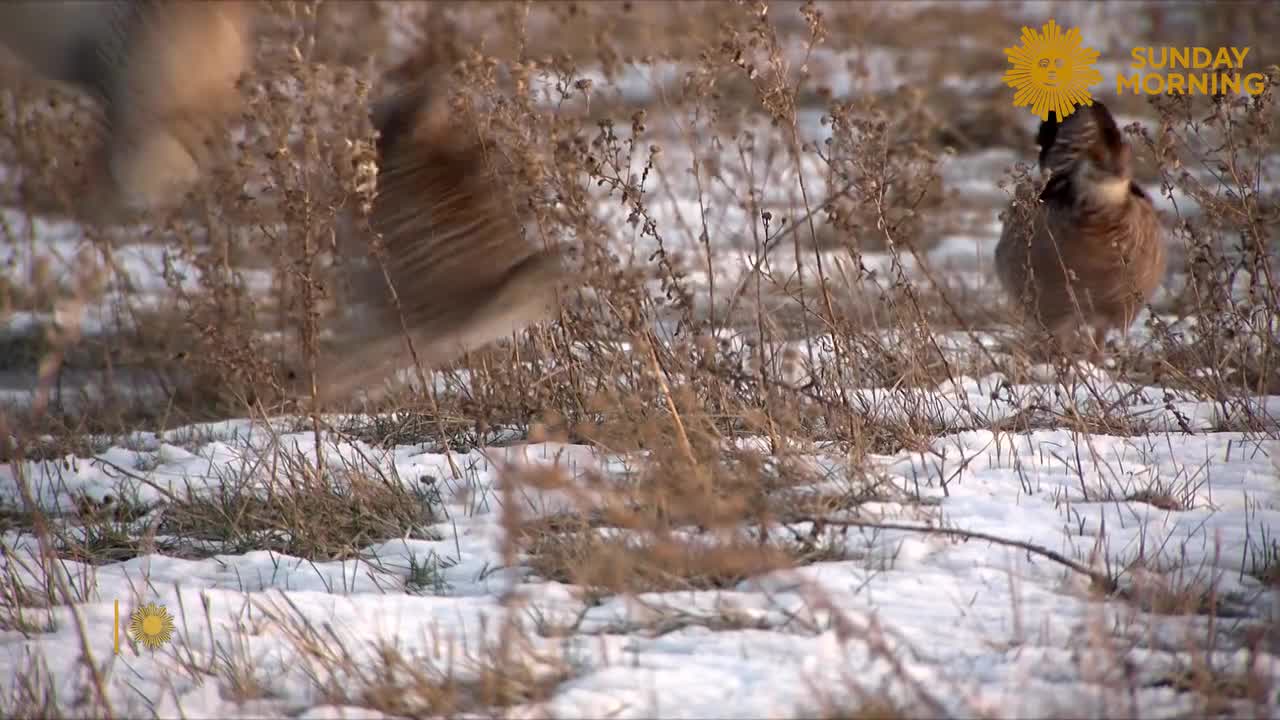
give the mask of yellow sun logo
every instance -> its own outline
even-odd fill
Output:
[[[1017,90],[1014,101],[1014,107],[1031,106],[1031,112],[1046,121],[1050,111],[1054,111],[1059,122],[1070,115],[1076,107],[1092,105],[1092,98],[1087,88],[1102,81],[1102,73],[1092,66],[1100,54],[1097,50],[1081,46],[1082,39],[1078,28],[1070,28],[1065,34],[1052,18],[1042,28],[1042,32],[1023,26],[1022,31],[1022,45],[1004,50],[1012,66],[1003,77],[1005,84]]]
[[[154,651],[170,640],[174,631],[174,621],[163,606],[149,603],[136,610],[132,615],[129,629],[132,637],[148,649]]]

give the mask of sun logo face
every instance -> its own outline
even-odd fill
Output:
[[[174,621],[165,608],[149,602],[141,607],[132,614],[129,629],[132,637],[148,649],[154,651],[171,640],[174,629]]]
[[[1027,27],[1022,28],[1022,45],[1004,50],[1012,66],[1003,77],[1004,83],[1016,90],[1014,107],[1030,106],[1031,112],[1046,121],[1051,110],[1060,122],[1080,106],[1092,105],[1092,98],[1087,88],[1102,81],[1101,72],[1092,66],[1100,54],[1097,50],[1083,46],[1079,28],[1072,28],[1064,33],[1054,20],[1049,20],[1039,32]]]

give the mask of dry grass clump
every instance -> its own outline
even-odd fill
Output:
[[[404,538],[439,539],[429,527],[440,521],[440,493],[428,479],[411,486],[374,458],[341,456],[320,467],[303,453],[277,445],[268,449],[248,450],[238,467],[217,471],[210,487],[163,488],[145,478],[148,467],[159,463],[158,453],[139,453],[133,467],[123,467],[101,457],[92,462],[119,480],[121,491],[98,500],[83,496],[74,497],[73,510],[57,514],[39,513],[49,524],[53,552],[59,558],[94,565],[110,564],[154,552],[191,559],[264,550],[317,561],[339,560],[358,557],[365,548],[387,540]],[[31,511],[9,506],[0,517],[0,526],[28,533],[39,524]],[[164,499],[150,502],[139,501],[138,489],[146,485],[159,490]],[[43,563],[35,555],[22,561],[38,569]]]
[[[575,504],[575,512],[525,518],[518,502],[504,502],[504,521],[516,536],[518,549],[537,576],[581,586],[590,596],[729,588],[762,573],[847,557],[842,544],[822,534],[797,536],[777,523],[821,510],[852,509],[857,503],[878,497],[873,482],[837,495],[801,492],[823,479],[793,453],[778,447],[771,453],[755,447],[738,447],[719,430],[714,418],[672,399],[680,410],[674,415],[656,415],[631,426],[632,436],[607,436],[607,422],[582,430],[583,439],[625,456],[641,454],[643,465],[620,476],[571,477],[561,470],[525,471],[512,474],[507,481],[513,487],[565,493]],[[627,406],[638,412],[641,404]]]
[[[552,523],[540,528],[528,528],[521,544],[529,557],[529,566],[538,577],[576,585],[593,597],[607,597],[620,594],[698,590],[733,589],[743,581],[767,572],[837,557],[812,553],[794,553],[745,541],[716,542],[680,537],[669,538],[601,537],[596,528],[585,526],[575,527],[567,523]]]
[[[459,656],[441,657],[430,651],[413,653],[386,641],[354,651],[344,646],[329,628],[317,627],[288,603],[265,605],[260,608],[264,616],[281,628],[299,654],[295,660],[322,701],[332,705],[367,708],[398,717],[451,716],[476,712],[489,712],[548,699],[556,687],[571,677],[572,668],[563,658],[534,656],[531,662],[518,657],[528,651],[515,637],[503,636],[503,641],[513,641],[510,647],[498,647],[483,639]],[[262,697],[260,672],[250,658],[228,653],[218,670],[238,692],[242,701]]]
[[[301,455],[282,451],[258,458],[207,491],[193,494],[164,506],[156,532],[168,538],[166,551],[171,554],[241,553],[267,549],[292,556],[320,560],[339,560],[358,556],[362,549],[386,540],[401,538],[438,539],[428,528],[439,521],[439,493],[427,483],[412,488],[393,472],[388,473],[366,459],[321,469]]]
[[[1203,378],[1258,394],[1274,393],[1279,386],[1274,355],[1277,327],[1270,311],[1280,300],[1274,281],[1274,231],[1280,212],[1275,194],[1259,187],[1268,173],[1263,164],[1274,143],[1269,139],[1275,130],[1273,87],[1257,97],[1198,102],[1160,97],[1154,106],[1161,115],[1160,136],[1141,133],[1137,138],[1160,162],[1162,183],[1182,190],[1200,206],[1197,214],[1183,219],[1174,227],[1175,245],[1184,248],[1188,282],[1174,301],[1178,310],[1195,318],[1199,341],[1189,343],[1168,329],[1157,329],[1164,341],[1167,373],[1204,390],[1204,381],[1185,377],[1191,367],[1208,369]],[[1193,175],[1188,168],[1207,168],[1211,179],[1207,181]],[[1193,156],[1215,147],[1222,148],[1211,156]],[[1280,82],[1280,75],[1273,72],[1272,83]],[[1221,394],[1225,387],[1212,388]]]

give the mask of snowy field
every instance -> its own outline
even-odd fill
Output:
[[[912,247],[887,245],[875,228],[819,247],[779,242],[762,254],[756,235],[762,210],[795,223],[845,183],[813,153],[786,158],[787,133],[756,114],[728,133],[687,112],[664,114],[656,100],[690,71],[677,62],[632,62],[613,78],[595,66],[578,69],[597,94],[556,101],[551,74],[536,76],[547,109],[588,112],[590,103],[652,104],[645,136],[618,170],[647,178],[645,212],[598,185],[589,196],[600,240],[621,267],[648,268],[658,252],[685,255],[694,316],[716,318],[725,356],[750,355],[759,308],[782,312],[821,269],[838,307],[879,308],[910,285],[929,303],[952,298],[961,308],[929,329],[878,326],[855,335],[789,333],[770,347],[795,357],[778,374],[809,411],[808,388],[840,383],[841,418],[857,418],[868,442],[852,442],[830,418],[801,426],[821,432],[770,435],[761,422],[708,440],[677,421],[658,448],[637,419],[630,444],[550,438],[533,420],[488,428],[465,447],[439,442],[445,424],[396,439],[420,414],[354,415],[262,418],[255,406],[238,418],[171,428],[44,438],[38,457],[0,464],[0,717],[522,718],[1280,717],[1280,395],[1239,391],[1222,367],[1161,373],[1184,348],[1220,337],[1178,303],[1189,285],[1184,236],[1170,233],[1171,272],[1115,359],[1066,369],[1026,362],[993,309],[1002,304],[990,265],[1014,163],[1033,161],[1035,120],[1022,110],[1009,134],[1025,143],[940,152],[933,167],[946,199],[927,214]],[[59,312],[37,307],[0,308],[6,338],[54,323],[106,338],[130,322],[117,305],[156,311],[174,304],[172,292],[200,290],[198,266],[147,228],[116,228],[110,278],[95,301]],[[0,207],[0,265],[8,275],[74,286],[93,243],[75,222]],[[794,54],[839,99],[922,82],[924,54],[885,41],[849,47]],[[1021,23],[1058,12],[1109,53],[1149,27],[1141,12],[1112,23],[1102,7],[1004,3],[1011,45]],[[1206,212],[1199,187],[1230,195],[1219,170],[1205,163],[1164,192],[1147,182],[1167,227]],[[873,382],[870,367],[928,346],[947,371]],[[0,402],[14,410],[30,407],[35,366],[0,365]],[[601,341],[573,337],[539,368],[550,378],[586,367]],[[172,636],[150,650],[130,630],[131,615],[149,605],[172,617]],[[838,132],[822,107],[797,110],[797,143],[820,148]],[[666,351],[681,344],[678,312],[656,303],[645,320]],[[487,375],[456,368],[435,378],[439,393],[479,394]],[[956,71],[930,81],[958,93],[998,86],[998,75]],[[63,409],[105,391],[97,368],[70,378]],[[1243,308],[1255,300],[1264,271],[1234,273],[1225,295]],[[1280,151],[1257,155],[1257,196],[1276,197]],[[665,384],[698,383],[689,366],[666,375],[654,407],[683,403]],[[252,292],[270,292],[271,271],[247,266],[238,277]],[[628,373],[611,380],[618,398],[645,384]],[[1157,117],[1119,113],[1121,122],[1158,132]],[[635,339],[611,338],[619,358],[637,350]],[[123,390],[163,402],[165,393],[150,385]],[[629,138],[630,110],[615,117],[620,143]],[[643,285],[653,298],[668,290],[655,273]]]
[[[843,558],[755,576],[722,588],[591,599],[579,588],[545,579],[504,555],[503,498],[512,497],[526,515],[584,511],[562,492],[503,491],[504,469],[551,464],[574,474],[620,462],[577,445],[533,444],[445,456],[406,445],[384,453],[355,442],[324,448],[332,462],[371,462],[408,489],[430,487],[442,518],[409,537],[370,544],[351,560],[320,563],[265,550],[190,559],[161,552],[98,566],[64,560],[59,566],[75,606],[12,608],[5,653],[6,676],[32,678],[68,699],[86,691],[85,654],[101,675],[116,716],[379,717],[361,696],[376,676],[408,715],[432,715],[430,685],[484,683],[495,646],[527,675],[511,683],[555,682],[546,699],[505,709],[516,717],[807,717],[883,697],[913,714],[1008,717],[1189,717],[1200,707],[1185,687],[1201,662],[1230,677],[1268,679],[1280,671],[1272,654],[1253,656],[1239,644],[1251,625],[1275,614],[1275,595],[1253,577],[1280,518],[1277,508],[1278,443],[1235,432],[1122,438],[1050,430],[1020,435],[977,431],[939,437],[929,450],[873,458],[887,500],[863,505],[858,516],[918,527],[956,528],[1034,544],[1104,575],[1116,573],[1129,600],[1106,600],[1085,574],[1019,548],[904,530],[864,531],[796,522],[772,528],[774,538],[810,538]],[[312,458],[315,448],[310,432],[274,435],[244,422],[139,436],[95,456],[32,464],[28,475],[45,509],[69,510],[75,498],[129,498],[150,510],[127,525],[147,542],[164,548],[165,501],[188,494],[217,497],[229,481],[267,489],[273,444]],[[130,611],[143,602],[161,602],[176,618],[172,644],[152,653],[127,640],[113,656],[113,602]],[[4,536],[10,587],[46,588],[33,537],[12,531]],[[851,483],[839,459],[820,452],[807,457],[836,488]],[[1217,606],[1217,619],[1159,601],[1188,590]],[[11,469],[2,490],[14,493]]]

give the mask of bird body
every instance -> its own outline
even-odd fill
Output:
[[[376,103],[372,115],[378,139],[379,171],[369,230],[380,235],[388,258],[384,266],[374,262],[352,264],[345,279],[366,307],[354,309],[335,331],[336,342],[321,363],[319,388],[322,399],[338,398],[359,387],[370,388],[373,382],[408,357],[405,340],[412,340],[413,354],[426,366],[441,364],[552,316],[558,306],[558,293],[568,278],[557,249],[546,249],[524,236],[520,215],[512,202],[497,191],[480,141],[454,124],[444,97],[421,83]],[[343,233],[346,256],[367,255],[360,232]],[[393,298],[387,285],[388,278],[396,292]]]
[[[370,114],[379,133],[377,190],[365,229],[348,217],[339,234],[349,309],[318,363],[321,399],[334,399],[374,380],[404,356],[404,340],[411,339],[419,361],[438,364],[553,315],[559,286],[565,278],[558,253],[526,240],[516,205],[500,192],[480,140],[455,123],[441,90],[419,84],[376,103]],[[97,219],[119,219],[130,212],[153,210],[175,202],[202,171],[200,148],[213,132],[243,107],[237,83],[251,62],[253,6],[242,2],[159,2],[155,0],[20,1],[0,2],[0,41],[37,73],[90,93],[102,104],[108,125],[98,185],[110,188]],[[380,236],[386,250],[385,263],[374,262],[370,251],[374,234]]]
[[[1132,181],[1131,151],[1106,107],[1098,101],[1080,108],[1059,125],[1054,118],[1040,125],[1040,166],[1050,177],[1038,198],[1021,198],[1008,209],[994,261],[1002,287],[1026,317],[1064,345],[1079,328],[1093,328],[1096,349],[1100,349],[1108,329],[1128,330],[1140,308],[1151,298],[1163,279],[1167,260],[1161,225],[1148,195]]]
[[[175,204],[200,176],[206,140],[242,107],[237,83],[252,58],[249,34],[252,9],[245,2],[159,2],[155,0],[104,0],[82,1],[16,0],[0,4],[0,42],[39,75],[89,92],[102,104],[108,134],[94,163],[98,176],[89,188],[100,192],[87,198],[98,217],[110,217]]]

